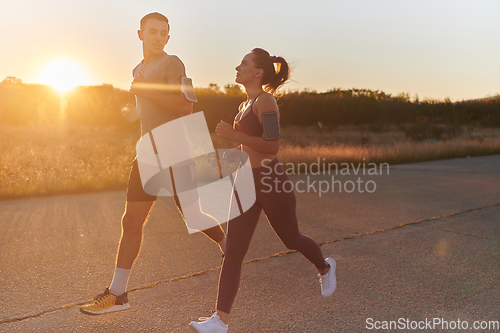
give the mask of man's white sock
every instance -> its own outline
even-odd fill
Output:
[[[119,296],[126,292],[128,281],[131,271],[131,269],[125,269],[116,267],[111,285],[109,289],[111,294],[116,295],[114,296]]]

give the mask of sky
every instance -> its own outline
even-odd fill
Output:
[[[50,73],[63,72],[84,85],[110,84],[121,89],[128,89],[132,78],[131,71],[142,59],[142,47],[137,35],[140,19],[147,13],[157,11],[169,17],[172,37],[165,49],[166,53],[178,55],[186,66],[186,72],[196,87],[207,87],[211,82],[222,86],[234,82],[235,68],[245,54],[255,47],[264,48],[272,54],[282,56],[292,64],[292,81],[284,87],[290,91],[307,89],[323,92],[336,88],[347,89],[352,88],[378,90],[395,95],[403,92],[421,98],[463,100],[495,95],[500,92],[500,0],[426,0],[412,1],[390,0],[307,0],[242,1],[226,0],[141,0],[71,0],[19,0],[4,2],[0,14],[0,80],[12,75],[27,83],[47,83],[46,78]],[[70,67],[53,65],[70,62]]]

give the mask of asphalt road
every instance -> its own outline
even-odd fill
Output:
[[[229,332],[346,332],[375,331],[386,322],[396,321],[401,332],[422,331],[422,327],[413,330],[412,326],[431,321],[436,329],[452,331],[453,325],[468,325],[467,331],[494,332],[494,329],[472,329],[475,321],[484,326],[490,321],[500,322],[500,155],[393,166],[388,174],[360,176],[363,182],[374,181],[377,189],[372,193],[330,191],[326,193],[297,193],[297,209],[301,231],[319,242],[324,254],[338,260],[338,288],[331,298],[321,296],[314,267],[298,253],[287,251],[262,216],[246,258],[239,292],[231,314]],[[143,248],[133,270],[129,283],[130,310],[102,316],[87,316],[79,312],[79,305],[101,292],[111,281],[125,198],[125,192],[108,192],[0,202],[0,332],[189,332],[188,322],[210,314],[214,308],[221,257],[217,246],[201,234],[189,235],[171,199],[161,199],[156,203],[145,227]],[[359,175],[334,175],[344,184],[356,183]],[[309,181],[331,181],[331,175],[309,176]],[[292,176],[293,181],[307,183],[307,175]]]

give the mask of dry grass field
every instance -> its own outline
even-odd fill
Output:
[[[52,125],[10,126],[0,125],[0,199],[11,199],[34,196],[125,189],[127,184],[130,164],[135,155],[135,145],[140,136],[138,132],[123,133],[113,129],[99,130],[88,127],[76,127]],[[384,163],[395,164],[482,155],[500,154],[500,128],[486,128],[464,129],[461,135],[452,139],[434,142],[425,141],[417,142],[408,138],[399,130],[393,128],[381,133],[374,133],[363,127],[340,127],[333,130],[321,130],[316,127],[301,128],[297,127],[287,127],[282,130],[281,148],[278,157],[282,163],[316,163],[319,157],[324,163]],[[216,148],[231,148],[237,144],[219,138],[214,135],[212,139]]]
[[[331,131],[319,131],[315,128],[306,128],[302,129],[289,127],[283,130],[283,145],[279,153],[280,160],[292,163],[310,163],[317,162],[318,157],[324,158],[326,163],[361,163],[366,162],[379,164],[386,163],[392,165],[445,159],[496,154],[500,154],[500,128],[471,128],[462,130],[462,134],[448,140],[430,140],[416,141],[406,137],[404,133],[394,127],[383,132],[375,133],[363,127],[341,127]]]
[[[2,153],[0,157],[0,198],[12,198],[50,194],[73,193],[104,190],[121,189],[126,185],[131,160],[134,156],[136,138],[118,135],[112,131],[97,131],[92,128],[80,127],[76,128],[52,126],[31,126],[13,127],[1,127],[0,142],[0,149]]]

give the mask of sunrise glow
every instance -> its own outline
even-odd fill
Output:
[[[90,84],[88,76],[82,68],[74,62],[67,60],[55,60],[46,64],[41,71],[37,81],[42,84],[46,84],[51,86],[60,92],[65,92],[70,90],[77,86]]]

